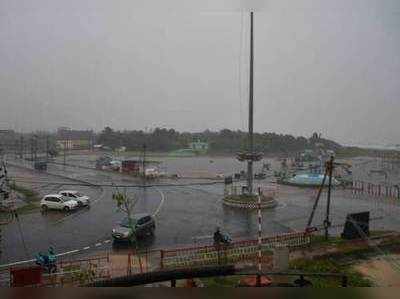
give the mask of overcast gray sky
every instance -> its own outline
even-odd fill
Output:
[[[0,0],[0,127],[19,130],[52,129],[62,126],[100,130],[106,125],[119,129],[140,129],[162,126],[191,131],[226,128],[245,129],[247,117],[249,16],[237,9],[241,2],[218,1],[219,6],[212,9],[186,3],[184,8],[172,5],[161,7],[161,1],[149,1],[144,5],[137,1],[94,1],[76,0],[60,1],[48,0],[38,1]],[[340,142],[377,142],[400,143],[399,119],[400,105],[400,0],[380,0],[290,1],[258,1],[255,20],[255,130],[310,136],[314,130]],[[229,3],[224,12],[223,2]]]

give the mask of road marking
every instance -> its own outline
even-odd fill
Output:
[[[31,259],[27,260],[24,260],[10,263],[6,264],[2,264],[0,265],[0,269],[4,268],[8,268],[14,266],[23,264],[35,262],[37,260],[35,259]],[[56,257],[60,257],[66,255],[81,252],[79,251],[87,250],[91,249],[92,246],[86,246],[81,249],[77,249],[61,253],[55,255]],[[102,243],[96,243],[97,244],[93,245],[97,247],[103,245]],[[102,241],[105,243],[109,243],[112,241],[108,239],[109,240]]]
[[[59,254],[55,255],[58,257],[58,256],[62,256],[70,254],[79,252],[81,250],[75,249],[77,250],[73,250]]]
[[[197,236],[191,238],[193,239],[208,239],[213,238],[213,235],[205,235],[203,236]]]
[[[160,193],[161,197],[161,201],[159,205],[153,215],[154,217],[158,217],[157,216],[161,209],[164,203],[165,199],[164,193],[159,189],[160,188],[155,187],[158,192]]]
[[[33,262],[37,260],[33,259],[30,259],[30,260],[19,261],[7,264],[0,265],[0,268],[9,267],[22,264],[27,263]]]

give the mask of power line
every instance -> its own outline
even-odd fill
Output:
[[[239,110],[240,120],[240,126],[241,124],[243,131],[245,128],[245,122],[243,116],[243,112],[242,101],[243,97],[242,82],[242,67],[243,49],[244,45],[243,47],[244,23],[244,15],[242,11],[241,13],[240,42],[239,56],[238,73],[238,80],[239,102],[239,106],[240,112]]]

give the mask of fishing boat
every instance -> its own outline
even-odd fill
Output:
[[[280,184],[282,184],[300,187],[317,187],[321,186],[324,178],[323,174],[308,173],[305,173],[301,174],[297,174],[292,177],[288,178],[284,178],[279,181]],[[336,178],[332,177],[332,186],[336,186],[340,185],[340,183]],[[329,177],[328,175],[324,183],[324,186],[327,187],[329,183]]]

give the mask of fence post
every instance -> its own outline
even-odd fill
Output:
[[[347,287],[348,283],[348,279],[346,275],[342,276],[341,286],[343,287]]]
[[[160,250],[160,268],[163,269],[164,267],[164,262],[163,264],[164,256],[164,250]]]
[[[128,264],[127,271],[127,275],[131,275],[132,274],[131,263],[132,265],[131,257],[131,253],[128,253]]]
[[[143,273],[143,267],[142,263],[141,256],[137,251],[136,253],[138,260],[140,268],[140,273]]]
[[[146,250],[145,260],[146,264],[146,272],[149,272],[149,262],[150,264],[149,259],[149,253],[147,248]]]

